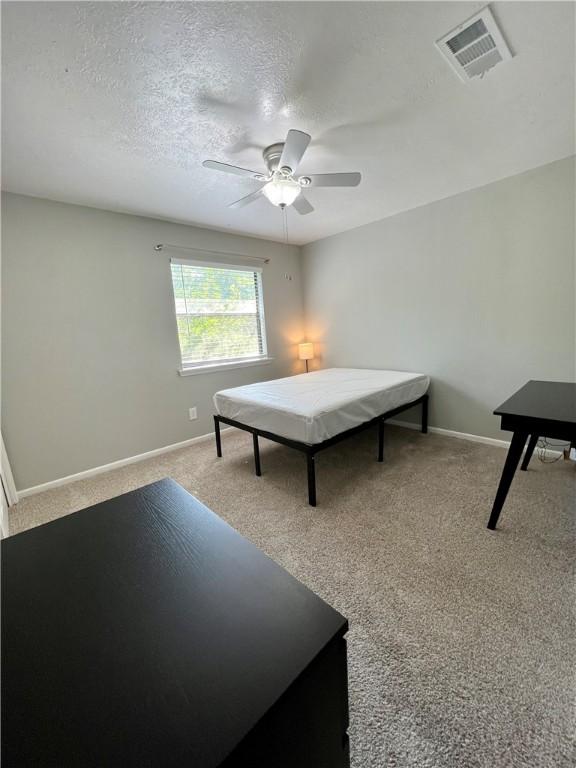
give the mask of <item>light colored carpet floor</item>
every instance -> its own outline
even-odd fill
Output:
[[[319,506],[314,510],[306,504],[305,458],[292,450],[262,440],[263,477],[254,477],[250,435],[234,431],[223,436],[224,458],[217,461],[211,441],[22,500],[10,516],[13,534],[166,476],[177,481],[348,618],[351,759],[353,768],[567,768],[574,765],[575,645],[573,560],[574,550],[576,472],[573,464],[561,461],[544,466],[535,456],[527,473],[517,473],[496,533],[485,528],[506,451],[498,448],[391,427],[386,434],[386,464],[375,462],[375,434],[364,433],[320,454],[317,460]]]

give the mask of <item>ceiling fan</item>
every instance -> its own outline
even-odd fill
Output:
[[[297,130],[289,130],[285,142],[271,145],[263,151],[263,158],[268,170],[265,174],[212,160],[203,161],[204,167],[232,174],[251,178],[264,184],[260,189],[232,203],[227,207],[240,208],[253,202],[263,195],[273,204],[282,208],[292,205],[298,213],[305,215],[312,212],[314,208],[302,193],[303,189],[310,187],[355,187],[360,183],[361,174],[357,172],[345,173],[315,174],[296,177],[297,169],[311,139],[310,135]]]

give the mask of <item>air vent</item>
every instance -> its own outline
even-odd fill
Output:
[[[482,77],[487,71],[503,61],[510,59],[512,55],[498,27],[489,7],[486,7],[437,41],[436,46],[462,81],[466,82],[473,78],[478,76]]]

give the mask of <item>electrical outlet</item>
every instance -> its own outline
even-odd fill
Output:
[[[195,420],[198,418],[197,413],[197,408],[195,407],[191,407],[193,408],[189,408],[189,420]]]

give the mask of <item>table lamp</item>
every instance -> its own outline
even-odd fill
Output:
[[[308,342],[298,344],[298,355],[300,360],[304,360],[306,364],[306,371],[308,374],[308,360],[313,359],[314,357],[314,352],[313,343]]]

